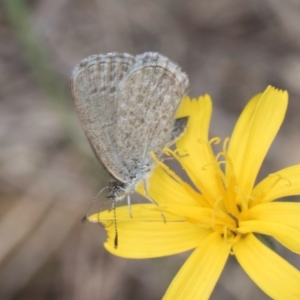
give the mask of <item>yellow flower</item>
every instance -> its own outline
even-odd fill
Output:
[[[268,295],[274,299],[300,299],[300,272],[277,254],[262,243],[253,233],[257,233],[271,236],[293,252],[300,254],[300,203],[273,201],[283,197],[300,194],[300,165],[295,165],[273,173],[257,184],[254,184],[263,160],[281,125],[287,108],[288,96],[287,92],[268,87],[263,93],[253,97],[244,110],[237,123],[230,139],[225,139],[220,153],[215,156],[212,149],[212,144],[219,142],[220,138],[208,139],[208,133],[213,103],[208,95],[195,99],[184,98],[177,117],[189,115],[188,131],[176,144],[177,148],[175,152],[168,150],[179,162],[188,175],[195,188],[181,180],[178,176],[162,163],[155,169],[147,187],[149,195],[156,201],[158,207],[152,204],[139,204],[131,206],[133,218],[129,218],[127,206],[117,208],[118,249],[114,249],[114,226],[110,226],[113,219],[113,212],[108,211],[93,215],[89,219],[93,222],[101,221],[105,226],[109,234],[105,246],[108,251],[119,256],[129,258],[147,258],[163,256],[179,253],[191,249],[195,249],[174,279],[163,299],[209,299],[219,277],[230,254],[235,255],[240,265],[255,283]],[[158,211],[163,211],[165,222]],[[143,193],[143,188],[138,186],[139,193]]]

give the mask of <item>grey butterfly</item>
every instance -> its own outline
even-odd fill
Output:
[[[126,197],[130,208],[130,194],[140,182],[144,182],[145,191],[147,178],[151,173],[155,165],[150,153],[154,152],[158,158],[162,158],[162,149],[172,144],[179,138],[186,128],[188,118],[186,117],[175,120],[175,114],[178,106],[187,89],[188,81],[186,74],[181,71],[180,67],[166,57],[158,53],[148,52],[135,56],[125,53],[113,53],[93,55],[86,58],[74,68],[71,80],[71,87],[75,105],[85,132],[96,155],[114,179],[106,186],[110,190],[109,197],[113,199],[113,205]]]

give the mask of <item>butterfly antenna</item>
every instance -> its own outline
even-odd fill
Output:
[[[85,214],[85,215],[81,221],[83,224],[87,219],[88,215],[92,207],[99,196],[102,192],[104,190],[108,188],[107,186],[103,188],[97,193],[97,194],[91,202]]]

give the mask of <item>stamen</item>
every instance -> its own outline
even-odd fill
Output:
[[[223,151],[224,153],[228,153],[228,146],[230,139],[231,138],[227,137],[224,139],[223,147]]]
[[[219,208],[218,204],[223,202],[223,197],[221,196],[215,201],[214,206],[212,212],[212,226],[213,228],[216,224],[216,214],[218,213],[223,214],[225,213],[221,210]]]
[[[178,161],[184,157],[190,156],[189,155],[189,154],[187,150],[185,149],[175,149],[174,151],[169,148],[165,147],[163,150],[164,154],[168,155],[169,156],[173,156],[177,161],[178,159]],[[183,151],[182,152],[182,153],[179,152]]]
[[[254,198],[252,203],[251,204],[252,206],[261,203],[264,199],[265,195],[266,195],[277,185],[282,181],[286,181],[287,182],[286,186],[289,187],[293,186],[292,185],[292,182],[286,177],[281,176],[283,175],[276,173],[272,173],[274,174],[269,174],[268,178],[269,177],[277,177],[272,184],[267,187],[269,188],[264,189],[261,193]]]
[[[204,170],[204,171],[208,169],[207,167],[212,166],[214,167],[215,165],[215,163],[211,162],[213,163],[209,163],[202,166],[201,169]]]
[[[215,144],[219,144],[221,142],[221,138],[217,137],[212,138],[210,141],[209,139],[209,143],[210,145]]]
[[[174,155],[177,155],[175,156],[181,158],[189,156],[189,154],[187,150],[185,149],[180,149],[178,148],[173,151]]]
[[[277,173],[273,173],[273,174],[268,175],[274,177],[274,176],[278,177],[276,181],[272,184],[270,190],[268,192],[277,184],[279,183],[277,182],[284,180],[282,181],[287,181],[287,185],[288,187],[292,186],[292,182],[288,179],[290,178],[284,177],[281,175]]]
[[[227,178],[226,177],[222,170],[219,167],[216,172],[216,174],[220,177],[223,184],[224,185],[220,186],[221,189],[219,190],[224,190],[224,186],[226,189],[228,186]]]
[[[242,236],[237,230],[232,231],[226,227],[224,227],[224,230],[223,237],[228,246],[230,254],[233,255],[234,255],[234,253],[232,247],[232,246],[240,240]],[[230,239],[228,236],[228,231],[232,236]]]
[[[170,155],[175,156],[173,155],[177,153],[175,152],[179,149],[177,149],[174,151],[173,152],[170,148],[166,147],[164,148],[163,149],[164,154],[168,155],[169,157]]]
[[[237,228],[239,226],[238,219],[233,215],[229,213],[227,214],[235,221],[236,225]]]
[[[242,202],[242,206],[239,206],[238,209],[244,210],[248,208],[250,206],[248,205],[250,200],[254,200],[255,198],[253,196],[244,194],[243,190],[242,189],[241,190],[239,186],[236,186],[235,185],[234,190],[236,193],[241,195]]]

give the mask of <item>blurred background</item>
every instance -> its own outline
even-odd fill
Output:
[[[151,260],[127,260],[112,256],[104,250],[102,245],[106,238],[104,229],[97,225],[80,223],[90,202],[101,188],[107,184],[108,176],[95,159],[81,128],[74,109],[69,89],[69,79],[72,68],[86,56],[115,51],[137,54],[147,51],[158,51],[178,63],[190,78],[190,95],[195,97],[208,92],[214,100],[214,111],[210,136],[229,136],[239,114],[249,99],[270,84],[289,91],[290,101],[286,119],[262,169],[261,177],[286,166],[300,162],[300,2],[295,0],[251,0],[216,0],[212,1],[180,0],[27,0],[1,0],[0,9],[0,299],[86,299],[139,299],[150,300],[160,299],[189,253]],[[210,299],[269,299],[248,277],[231,257]],[[277,251],[299,269],[300,258],[277,245]],[[102,205],[103,197],[94,207],[95,212]]]

